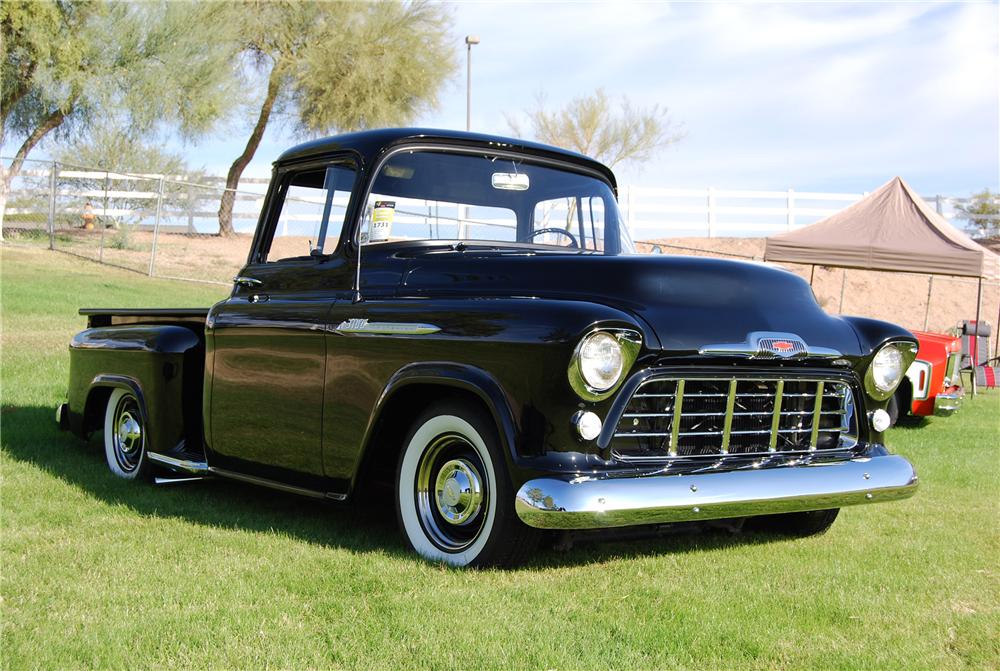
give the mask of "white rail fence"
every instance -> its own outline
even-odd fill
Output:
[[[256,178],[243,179],[234,195],[233,236],[219,236],[218,212],[225,181],[219,177],[149,174],[116,173],[50,162],[29,161],[14,181],[7,200],[3,226],[4,237],[61,250],[154,275],[226,283],[243,263],[263,202],[268,179]],[[715,189],[666,189],[630,186],[620,188],[620,209],[634,240],[657,240],[688,237],[761,237],[807,225],[838,211],[863,197],[865,193],[835,193]],[[938,212],[962,227],[960,206],[968,200],[935,195],[926,199]],[[438,203],[412,203],[430,219]]]
[[[625,220],[634,239],[645,240],[675,237],[761,237],[811,224],[835,213],[864,197],[867,193],[836,193],[796,191],[792,189],[780,191],[733,190],[712,188],[698,189],[678,189],[625,186],[620,189],[620,205]],[[960,228],[964,226],[958,206],[968,204],[969,199],[937,195],[924,198],[940,214]],[[986,218],[1000,219],[1000,215]]]

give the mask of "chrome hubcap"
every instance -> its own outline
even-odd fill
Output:
[[[478,537],[483,528],[486,516],[485,510],[489,499],[489,492],[482,474],[486,472],[479,454],[466,438],[457,434],[446,434],[436,437],[424,450],[417,468],[414,494],[420,523],[430,540],[441,549],[448,552],[460,552],[472,544]]]
[[[128,452],[133,452],[138,448],[141,443],[142,432],[140,424],[136,421],[128,411],[123,413],[118,425],[118,438],[122,445],[123,451]]]
[[[144,439],[141,416],[137,402],[134,397],[126,395],[120,399],[116,408],[113,423],[115,430],[112,439],[115,458],[120,468],[127,473],[133,471],[140,465],[143,454]]]
[[[448,523],[460,525],[464,524],[479,511],[482,501],[482,489],[478,472],[472,464],[463,459],[454,459],[445,463],[440,469],[435,486],[437,510]]]

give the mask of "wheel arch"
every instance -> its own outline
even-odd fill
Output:
[[[391,377],[379,397],[366,429],[362,445],[362,453],[351,484],[352,492],[374,479],[373,469],[391,460],[391,471],[395,473],[395,464],[402,447],[402,442],[416,417],[430,404],[446,399],[461,399],[481,407],[492,417],[509,467],[513,464],[520,424],[507,395],[497,380],[486,371],[470,365],[446,362],[423,362],[410,364],[402,368]]]
[[[102,374],[96,376],[89,385],[84,410],[82,431],[88,435],[96,429],[102,429],[108,402],[112,393],[116,389],[124,389],[136,396],[143,421],[148,426],[148,416],[146,404],[146,398],[141,385],[137,379],[124,375]]]

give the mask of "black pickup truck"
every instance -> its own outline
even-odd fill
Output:
[[[511,565],[529,556],[544,529],[586,529],[732,518],[753,527],[801,535],[825,531],[843,506],[900,499],[914,494],[918,480],[909,462],[884,448],[885,408],[916,352],[916,339],[901,327],[873,320],[826,315],[806,282],[790,272],[760,264],[636,253],[617,208],[615,178],[608,168],[582,155],[519,140],[436,130],[394,129],[348,134],[299,145],[279,157],[249,256],[228,298],[208,309],[82,310],[89,326],[72,340],[68,402],[57,411],[59,424],[83,437],[102,430],[108,467],[118,477],[138,480],[159,472],[232,478],[318,498],[344,500],[377,479],[392,484],[401,531],[417,554],[456,565]]]

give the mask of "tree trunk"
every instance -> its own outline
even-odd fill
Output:
[[[242,173],[253,157],[259,145],[265,130],[277,96],[279,92],[281,76],[278,72],[278,64],[276,63],[269,76],[267,92],[260,111],[258,119],[243,151],[231,166],[228,172],[225,188],[221,198],[218,214],[220,236],[230,236],[235,233],[233,222],[233,212],[237,187]]]
[[[3,224],[7,200],[13,179],[18,175],[27,156],[43,137],[63,123],[67,113],[62,110],[55,110],[32,131],[19,148],[9,166],[0,166],[0,240],[3,240]]]

